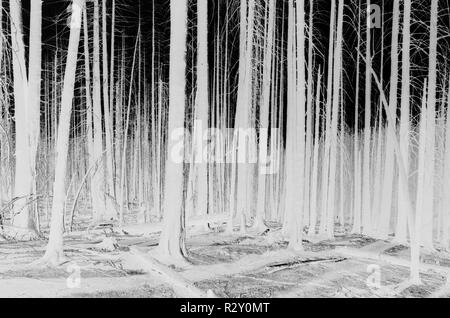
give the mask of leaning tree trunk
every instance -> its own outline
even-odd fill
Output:
[[[44,257],[44,261],[54,265],[60,264],[64,257],[63,247],[64,209],[66,198],[66,189],[65,185],[67,162],[70,138],[70,126],[72,110],[77,63],[82,14],[85,3],[85,0],[74,0],[72,4],[72,10],[71,27],[68,52],[64,80],[64,85],[61,102],[61,111],[59,121],[58,134],[56,146],[55,178],[53,190],[52,217],[51,218],[49,242]]]

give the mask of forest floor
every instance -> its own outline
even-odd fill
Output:
[[[290,252],[277,230],[264,234],[228,235],[217,232],[192,235],[187,240],[190,265],[182,268],[166,267],[202,291],[212,290],[218,297],[246,298],[299,297],[450,297],[450,285],[447,279],[450,268],[450,254],[442,252],[422,253],[422,286],[406,284],[409,276],[408,259],[409,248],[403,246],[359,236],[338,233],[334,241],[323,240],[305,241],[305,251],[301,253]],[[30,264],[42,257],[45,249],[46,241],[20,242],[0,242],[0,297],[142,297],[146,298],[159,297],[169,298],[179,296],[167,282],[130,259],[130,249],[137,249],[145,255],[152,255],[152,251],[158,243],[159,233],[149,234],[112,234],[105,230],[103,234],[73,234],[65,238],[65,253],[68,259],[66,263],[58,268],[38,267]]]

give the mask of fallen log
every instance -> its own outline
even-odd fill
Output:
[[[135,266],[139,266],[141,270],[143,270],[149,274],[154,276],[171,287],[178,296],[182,298],[216,298],[212,291],[205,292],[193,285],[193,283],[184,278],[178,273],[171,269],[165,266],[149,255],[140,251],[137,247],[130,247],[130,252],[127,253],[126,260],[131,262]]]
[[[266,273],[271,274],[288,269],[291,269],[299,267],[304,265],[318,263],[338,263],[343,262],[347,260],[347,258],[341,257],[326,257],[324,258],[310,258],[299,260],[274,264],[268,266],[266,267],[270,270]]]
[[[343,256],[357,258],[363,258],[371,260],[375,260],[393,265],[405,267],[410,267],[412,262],[408,259],[401,258],[384,254],[381,252],[376,252],[369,250],[360,249],[354,248],[335,248],[335,253]],[[448,277],[450,276],[450,268],[437,265],[422,263],[424,262],[420,262],[419,267],[420,271],[424,272],[429,271],[433,271],[444,274]]]
[[[222,214],[212,215],[196,217],[189,218],[186,222],[187,234],[190,235],[196,235],[207,231],[202,231],[206,228],[212,229],[211,228],[220,226],[227,223],[227,215]],[[162,232],[163,227],[163,223],[162,222],[158,223],[137,225],[123,226],[122,231],[129,235],[138,236],[148,236],[157,234]]]

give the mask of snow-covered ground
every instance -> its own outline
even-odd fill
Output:
[[[264,236],[249,234],[245,236],[231,236],[220,233],[210,233],[193,236],[188,239],[190,265],[179,267],[162,265],[153,258],[158,240],[158,233],[147,235],[115,235],[107,237],[99,233],[93,234],[87,239],[81,235],[67,237],[65,243],[66,263],[57,268],[41,267],[32,264],[44,254],[45,241],[22,243],[0,242],[0,297],[175,297],[180,296],[176,288],[158,272],[148,270],[148,266],[132,257],[130,250],[137,250],[152,262],[156,262],[166,274],[182,280],[184,285],[196,290],[211,291],[219,297],[256,298],[291,297],[450,297],[446,276],[450,269],[450,255],[446,253],[422,253],[422,286],[409,285],[408,248],[390,243],[357,236],[340,235],[335,241],[310,240],[316,243],[305,241],[305,253],[293,253],[286,249],[287,245],[275,231]]]

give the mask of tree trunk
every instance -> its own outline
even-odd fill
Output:
[[[22,12],[22,4],[21,0],[10,0],[10,7],[11,39],[12,56],[14,84],[13,88],[14,94],[15,116],[15,129],[16,133],[15,140],[15,170],[14,197],[18,199],[14,205],[12,218],[12,222],[14,226],[26,229],[33,228],[31,214],[31,210],[28,205],[28,201],[31,195],[33,178],[32,173],[30,145],[29,143],[30,129],[28,121],[30,117],[27,94],[28,90],[28,83],[26,71],[25,54],[25,47],[23,37]]]
[[[53,190],[52,218],[51,218],[49,242],[44,256],[44,260],[54,265],[59,265],[64,257],[63,245],[64,209],[66,197],[65,188],[66,170],[69,146],[70,130],[70,124],[71,120],[77,62],[81,26],[82,12],[86,0],[74,0],[72,4],[72,10],[71,27],[68,52],[64,80],[64,86],[62,94],[61,109],[56,147],[57,153],[55,165],[55,178]]]
[[[103,138],[102,119],[101,94],[100,54],[100,47],[99,4],[98,0],[94,0],[94,14],[93,59],[93,116],[94,130],[93,132],[95,157],[99,165],[91,180],[91,192],[93,203],[94,219],[98,221],[104,219],[106,211],[105,200],[105,169],[100,160],[103,156]]]
[[[433,250],[433,233],[434,211],[435,164],[436,158],[435,152],[436,144],[436,105],[437,83],[437,71],[438,27],[438,0],[431,0],[431,7],[430,41],[429,48],[429,73],[428,77],[429,85],[427,105],[427,129],[426,152],[426,165],[427,165],[423,191],[424,191],[424,210],[422,216],[422,223],[420,241],[423,246],[429,250]]]
[[[169,156],[166,165],[166,191],[170,191],[170,195],[166,194],[164,200],[164,227],[159,244],[159,252],[164,256],[176,261],[184,260],[186,254],[185,235],[184,172],[184,151],[183,154],[183,162],[180,163],[175,156],[180,155],[173,153],[177,146],[177,141],[173,139],[177,131],[184,131],[185,116],[186,60],[187,7],[187,0],[171,0],[170,5],[171,24],[170,45],[169,105],[169,119],[168,130],[169,134],[168,145]],[[181,138],[185,138],[184,134]]]
[[[371,165],[370,161],[371,141],[371,120],[372,116],[371,105],[372,81],[371,69],[372,65],[371,42],[371,32],[370,25],[366,24],[367,29],[366,32],[366,69],[365,92],[365,113],[364,136],[363,170],[362,197],[362,223],[363,233],[367,233],[370,232],[371,224],[371,182],[370,169]],[[370,7],[370,0],[366,2],[369,9]]]
[[[209,126],[209,86],[208,47],[208,0],[199,0],[197,6],[198,27],[197,32],[197,87],[195,109],[196,119],[193,136],[194,140],[193,149],[195,155],[194,162],[196,165],[197,193],[195,213],[199,215],[206,215],[208,211],[208,164],[204,157],[205,152],[209,154],[209,147],[204,142],[203,138]]]
[[[394,175],[395,163],[394,144],[395,140],[391,140],[390,138],[386,138],[386,153],[384,169],[384,174],[381,201],[381,211],[373,211],[373,213],[379,214],[379,219],[378,228],[375,233],[378,238],[383,239],[387,239],[390,233],[390,227],[392,204],[392,199]],[[391,112],[396,113],[397,109],[398,87],[398,51],[400,12],[400,1],[394,1],[393,14],[392,31],[391,54],[390,53],[391,61],[390,94],[390,101],[389,101]],[[388,123],[388,125],[394,125],[393,129],[396,129],[396,123]]]
[[[409,175],[409,151],[410,139],[409,135],[410,131],[410,111],[411,67],[410,63],[411,37],[410,31],[411,27],[411,0],[404,0],[403,38],[402,49],[402,82],[401,105],[400,134],[400,145],[402,149],[402,153],[407,171],[407,175]],[[409,191],[409,184],[404,184],[400,179],[399,186],[398,207],[397,222],[395,234],[396,241],[400,243],[407,243],[407,205],[402,189],[405,188]]]
[[[263,68],[262,99],[260,103],[260,121],[259,166],[259,177],[258,192],[257,213],[253,227],[259,232],[261,233],[265,231],[266,227],[264,223],[266,203],[266,189],[267,175],[271,173],[266,169],[268,155],[269,135],[268,131],[269,125],[269,115],[271,86],[272,72],[273,50],[273,40],[275,20],[276,0],[269,0],[268,8],[267,35],[264,55]]]

